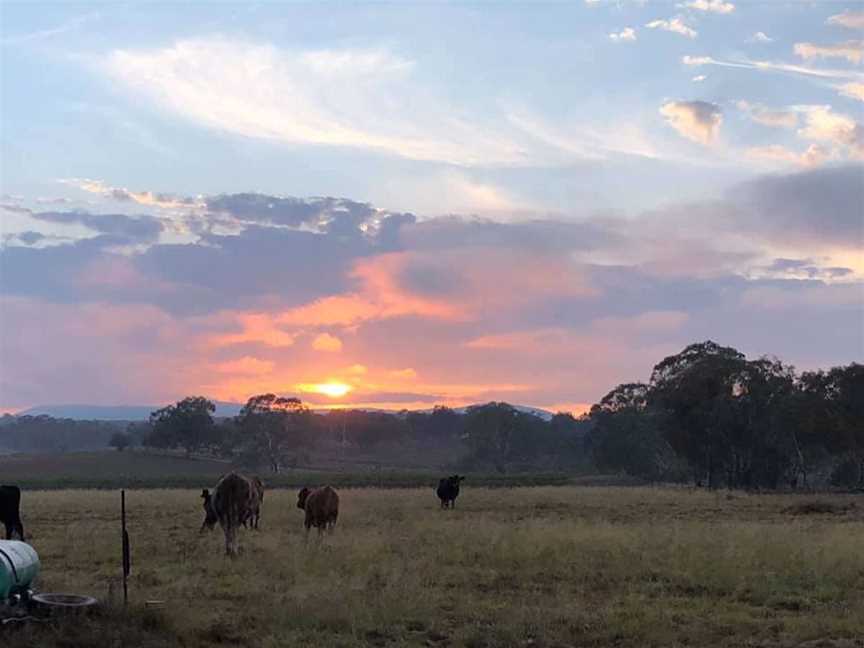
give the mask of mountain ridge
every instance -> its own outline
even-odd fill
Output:
[[[45,415],[57,418],[67,418],[79,420],[138,421],[149,419],[149,414],[163,406],[133,405],[125,405],[107,406],[84,404],[51,404],[35,406],[18,412],[14,416],[32,416]],[[238,414],[244,404],[222,401],[213,401],[216,406],[215,417],[230,417]],[[551,412],[540,408],[521,405],[511,405],[520,412],[534,415],[548,421],[555,415]],[[377,408],[351,408],[349,403],[345,409],[355,409],[365,411],[397,414],[400,410]],[[473,405],[453,408],[456,412],[463,413],[469,408],[483,403]],[[415,411],[428,413],[433,410],[429,408]],[[318,413],[324,413],[332,410],[319,410],[311,408]]]

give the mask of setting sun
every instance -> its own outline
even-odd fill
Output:
[[[298,390],[305,392],[323,394],[333,398],[338,398],[343,396],[352,390],[351,386],[344,383],[334,381],[330,381],[325,383],[307,384],[302,384],[297,386]]]

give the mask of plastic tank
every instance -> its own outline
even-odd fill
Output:
[[[20,541],[0,540],[0,603],[12,595],[27,590],[38,575],[40,568],[40,561],[37,553],[30,545]]]

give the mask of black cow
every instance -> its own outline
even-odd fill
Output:
[[[441,508],[455,508],[455,501],[459,494],[460,484],[466,477],[452,474],[452,476],[440,479],[436,492],[441,502]]]
[[[13,533],[17,533],[22,542],[25,538],[23,525],[20,518],[20,508],[21,490],[16,486],[1,485],[0,488],[0,520],[5,526],[7,540],[11,539]]]

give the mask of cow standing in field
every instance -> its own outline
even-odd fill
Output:
[[[453,475],[449,477],[442,478],[439,482],[436,493],[440,500],[442,509],[449,508],[455,508],[455,501],[459,494],[460,486],[460,482],[464,480],[465,476]]]
[[[251,480],[255,495],[254,503],[248,519],[243,523],[246,527],[247,521],[250,528],[257,530],[259,527],[260,515],[264,497],[264,485],[262,481],[258,476],[254,476]]]
[[[241,525],[251,517],[258,501],[257,497],[256,488],[253,481],[237,473],[232,472],[222,477],[217,484],[212,494],[206,488],[201,492],[204,500],[205,518],[201,531],[206,527],[212,528],[218,520],[225,535],[226,555],[233,556],[238,553],[239,546],[237,534]]]
[[[13,533],[17,533],[20,540],[24,541],[25,537],[23,525],[20,518],[20,508],[21,490],[16,486],[1,485],[0,488],[0,521],[5,525],[6,539],[11,539]]]
[[[262,481],[259,477],[255,476],[250,479],[254,492],[255,498],[246,518],[242,522],[244,528],[252,528],[257,530],[259,526],[261,510],[264,496],[264,485]],[[202,489],[202,497],[205,516],[199,532],[202,532],[206,529],[212,530],[218,520],[216,513],[211,505],[210,494],[209,489]]]
[[[312,526],[317,527],[319,538],[325,529],[332,532],[337,521],[339,509],[339,497],[335,489],[328,485],[320,488],[312,489],[305,487],[298,492],[298,508],[305,510],[305,519],[306,539]]]

